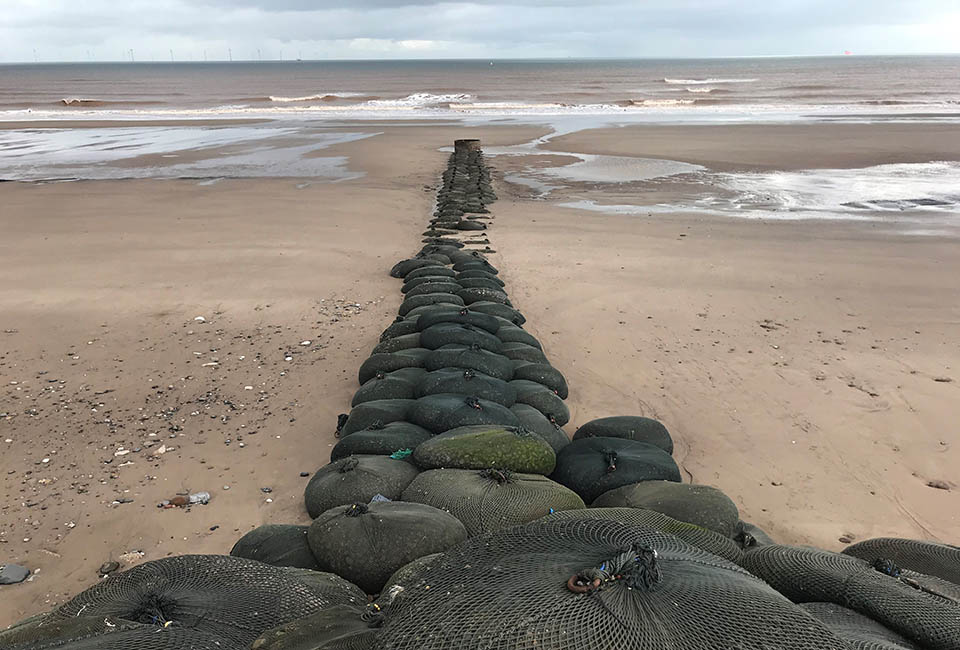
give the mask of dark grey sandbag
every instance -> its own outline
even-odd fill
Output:
[[[561,372],[549,364],[538,364],[526,362],[514,363],[514,379],[532,381],[542,384],[556,393],[559,398],[566,400],[569,395],[568,387],[565,378]]]
[[[852,610],[830,603],[804,603],[799,606],[822,623],[837,636],[846,643],[850,650],[922,650],[902,636],[871,619]]]
[[[426,374],[426,370],[421,368],[404,368],[387,373],[379,373],[363,385],[354,395],[350,406],[356,406],[362,403],[379,400],[390,399],[411,399],[415,397],[416,387]]]
[[[416,397],[445,393],[452,394],[473,395],[477,397],[495,402],[509,408],[516,402],[516,389],[509,383],[472,369],[448,368],[427,373],[418,383],[415,393]]]
[[[379,339],[381,342],[395,337],[407,335],[415,333],[419,331],[417,324],[417,317],[407,318],[399,317],[384,330]]]
[[[467,347],[456,345],[447,345],[432,351],[425,357],[423,365],[428,370],[433,371],[448,368],[459,368],[476,370],[490,376],[509,382],[513,377],[513,364],[509,359],[499,354],[482,349],[476,346]]]
[[[419,314],[417,324],[417,331],[421,331],[435,325],[442,323],[456,323],[475,326],[493,334],[497,334],[502,322],[497,317],[472,310],[466,307],[460,308],[455,308],[444,306],[436,306],[432,310]]]
[[[795,602],[830,602],[853,610],[902,635],[926,650],[956,650],[960,632],[960,606],[955,602],[923,591],[893,575],[882,572],[885,566],[874,567],[864,560],[850,556],[806,547],[783,546],[775,544],[754,549],[743,554],[742,566]]]
[[[470,270],[480,270],[497,276],[499,272],[494,266],[484,259],[478,257],[470,260],[458,261],[454,260],[453,270],[457,272],[462,272]]]
[[[0,646],[5,650],[46,650],[50,648],[61,648],[65,650],[181,650],[187,648],[191,650],[223,650],[227,642],[221,635],[207,632],[188,627],[160,627],[154,624],[135,623],[112,616],[80,616],[71,618],[37,621],[0,631]]]
[[[652,444],[672,454],[674,448],[672,438],[664,425],[655,419],[639,416],[611,416],[592,420],[579,427],[573,436],[574,440],[598,436],[610,438],[619,438]]]
[[[440,304],[447,304],[457,306],[463,306],[464,302],[462,298],[457,295],[448,293],[428,293],[430,294],[418,295],[408,297],[402,302],[398,310],[399,316],[405,316],[414,309],[427,305]]]
[[[259,561],[276,566],[293,567],[317,570],[319,569],[307,543],[307,526],[288,524],[264,524],[244,534],[231,548],[230,555]]]
[[[402,350],[424,347],[420,343],[420,336],[419,331],[401,336],[392,337],[378,343],[372,350],[372,354],[390,353]]]
[[[453,323],[438,323],[420,331],[418,342],[422,342],[422,347],[428,349],[435,350],[447,345],[460,345],[465,347],[476,346],[489,351],[498,352],[503,345],[499,338],[484,329],[467,324]]]
[[[473,538],[447,552],[431,567],[429,583],[409,589],[387,610],[377,647],[398,650],[496,649],[503,650],[848,650],[845,645],[810,615],[737,566],[666,533],[611,521],[540,521]]]
[[[486,227],[483,224],[476,221],[466,220],[461,220],[456,225],[456,229],[463,231],[470,231],[485,230]]]
[[[426,267],[442,267],[442,263],[432,260],[428,260],[421,258],[415,258],[411,259],[403,260],[393,266],[390,272],[390,277],[403,278],[411,271]]]
[[[221,555],[184,555],[149,561],[122,572],[113,574],[78,595],[46,616],[46,622],[74,620],[80,618],[118,619],[127,623],[139,623],[147,626],[143,635],[133,634],[124,638],[118,628],[108,629],[102,637],[96,634],[87,639],[61,638],[60,642],[39,647],[100,648],[159,650],[217,647],[205,643],[193,644],[189,632],[219,636],[220,648],[247,648],[263,631],[299,618],[333,605],[353,603],[354,590],[340,588],[334,581],[323,591],[299,579],[293,570],[243,558]],[[171,630],[183,633],[178,641],[175,635],[166,636]]]
[[[414,449],[413,461],[422,469],[452,468],[457,469],[477,469],[496,468],[517,472],[547,475],[553,471],[556,459],[554,451],[539,435],[518,427],[507,427],[496,425],[477,425],[456,428],[428,439]]]
[[[484,278],[463,278],[456,281],[465,289],[490,289],[496,291],[504,291],[503,287],[504,286],[492,280]]]
[[[960,547],[934,542],[896,538],[875,538],[856,543],[844,549],[843,553],[872,562],[879,560],[891,561],[902,568],[937,577],[960,585]]]
[[[458,274],[450,268],[434,266],[413,270],[407,274],[404,278],[405,283],[423,277],[450,277],[455,278]]]
[[[442,553],[434,553],[416,559],[398,569],[385,583],[385,592],[395,586],[406,588],[415,584],[422,579],[429,576],[430,567],[442,557]]]
[[[401,288],[401,293],[406,294],[421,284],[442,283],[456,282],[458,284],[460,283],[447,275],[441,275],[424,275],[413,278],[407,278]]]
[[[425,282],[409,289],[406,293],[405,300],[421,295],[438,294],[455,294],[462,290],[462,286],[458,283],[453,281],[449,281],[443,282],[440,281],[436,282]]]
[[[424,504],[393,501],[335,507],[319,515],[311,525],[308,534],[308,541],[320,567],[348,579],[369,594],[377,594],[395,571],[414,559],[445,550],[465,540],[468,533],[461,522],[448,513]]]
[[[457,469],[434,469],[425,471],[404,491],[403,500],[428,504],[448,512],[462,521],[471,537],[533,521],[553,511],[584,508],[583,501],[572,491],[540,474],[516,473],[498,469],[475,470]]]
[[[378,372],[389,373],[404,368],[423,368],[426,358],[432,351],[421,348],[413,348],[392,353],[376,354],[372,355],[362,363],[358,372],[358,380],[361,385],[374,378]]]
[[[396,421],[383,425],[374,425],[369,428],[349,434],[341,438],[331,451],[331,462],[352,455],[384,455],[388,456],[398,451],[415,449],[418,445],[431,437],[432,433],[410,422],[402,421]]]
[[[414,465],[404,460],[397,460],[379,454],[369,456],[352,456],[335,461],[321,468],[310,480],[305,490],[305,504],[309,515],[313,518],[335,506],[361,502],[368,502],[379,493],[389,499],[399,499],[404,488],[411,482],[418,472]]]
[[[498,338],[505,343],[522,343],[536,348],[542,350],[542,345],[534,336],[522,328],[512,324],[510,325],[502,325],[496,332]]]
[[[670,481],[646,481],[616,488],[602,494],[593,501],[592,506],[601,507],[628,507],[648,509],[667,515],[675,519],[697,525],[732,539],[737,531],[739,520],[739,512],[737,506],[728,496],[718,489],[711,486],[679,483]]]
[[[603,493],[621,486],[648,480],[664,480],[681,482],[680,470],[671,456],[663,450],[647,443],[614,438],[594,437],[572,441],[557,454],[557,466],[551,478],[575,491],[589,504]]]
[[[500,290],[485,288],[472,288],[468,289],[461,289],[455,292],[464,302],[467,306],[477,302],[493,302],[511,306],[509,298],[505,292]]]
[[[438,261],[445,265],[449,265],[452,263],[449,257],[441,253],[433,252],[435,253],[425,253],[423,258]]]
[[[540,435],[557,453],[571,442],[565,431],[557,424],[551,421],[538,410],[526,404],[518,404],[512,405],[511,410],[517,417],[523,427]]]
[[[337,605],[266,631],[252,643],[249,650],[372,650],[379,630],[363,618],[367,608],[354,605]]]
[[[376,423],[382,425],[392,422],[406,420],[408,411],[414,404],[416,400],[404,399],[386,399],[360,403],[351,409],[349,416],[341,431],[341,435],[348,435],[354,432],[369,428]]]
[[[500,303],[487,301],[472,302],[469,310],[478,312],[485,313],[502,318],[516,325],[521,325],[526,322],[525,318],[519,311],[512,307]]]
[[[409,420],[435,433],[442,433],[460,427],[472,425],[491,424],[510,426],[520,426],[517,417],[506,407],[497,403],[472,396],[453,394],[434,394],[417,399],[410,408],[408,416]]]
[[[673,535],[698,548],[738,564],[742,558],[743,552],[734,541],[715,532],[690,523],[679,521],[656,511],[626,507],[591,507],[580,510],[574,510],[558,512],[545,516],[544,520],[598,519],[614,521],[629,525],[649,528]]]
[[[517,402],[529,405],[537,409],[551,421],[562,427],[570,421],[570,413],[563,400],[553,391],[538,382],[515,379],[509,383],[517,390]]]
[[[543,351],[535,347],[517,342],[512,342],[508,343],[503,343],[500,352],[503,356],[515,361],[523,361],[532,363],[549,365],[549,361]]]
[[[484,279],[493,281],[501,287],[505,286],[505,283],[498,277],[494,274],[481,270],[468,270],[459,273],[455,272],[455,278],[459,281],[469,279]]]
[[[759,547],[775,544],[774,540],[763,530],[755,525],[741,520],[737,525],[737,529],[733,537],[734,540],[744,551]]]

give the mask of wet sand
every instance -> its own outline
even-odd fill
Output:
[[[307,522],[301,499],[306,477],[327,461],[337,414],[346,411],[356,386],[356,371],[396,312],[399,284],[386,273],[394,262],[418,249],[446,155],[436,150],[458,137],[480,137],[487,146],[521,143],[550,132],[545,127],[349,126],[381,135],[324,149],[322,155],[343,156],[365,177],[332,184],[299,179],[197,181],[110,181],[46,184],[0,183],[0,305],[0,558],[40,570],[27,583],[0,589],[0,626],[50,608],[97,580],[97,568],[106,561],[134,562],[183,553],[226,553],[241,534],[263,522]],[[910,237],[858,223],[740,221],[689,214],[651,217],[589,213],[556,207],[500,177],[531,162],[518,157],[492,158],[501,200],[494,205],[493,256],[529,326],[570,384],[571,425],[614,413],[660,416],[674,435],[686,478],[726,489],[748,518],[782,541],[841,548],[840,538],[891,534],[960,542],[957,431],[960,352],[955,332],[960,316],[960,253],[955,239]],[[637,136],[569,135],[550,146],[560,149],[654,156],[656,143],[665,157],[743,166],[773,164],[774,152],[760,152],[764,126],[727,132],[698,155],[694,138]],[[211,504],[186,510],[155,507],[180,491],[211,491]],[[845,151],[829,153],[830,165],[883,163],[898,151],[849,159]],[[956,136],[931,126],[930,146]],[[944,152],[915,146],[916,159]],[[949,491],[926,486],[942,480]]]

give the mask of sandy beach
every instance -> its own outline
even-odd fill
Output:
[[[181,553],[226,553],[239,536],[261,523],[307,523],[301,496],[307,477],[328,460],[337,414],[348,410],[359,366],[397,311],[399,283],[386,274],[392,264],[418,250],[447,154],[438,150],[459,137],[478,137],[490,148],[523,143],[550,133],[547,127],[374,124],[348,128],[379,135],[329,147],[321,155],[342,156],[364,177],[332,183],[307,179],[143,180],[0,184],[0,446],[0,562],[15,561],[36,571],[27,583],[0,591],[0,627],[54,606],[96,581],[98,566],[113,559],[124,565]],[[639,414],[660,418],[673,434],[686,480],[718,486],[737,502],[744,518],[768,530],[777,541],[840,549],[848,541],[889,534],[957,543],[960,537],[957,418],[960,414],[960,288],[960,248],[955,237],[912,235],[909,228],[879,222],[747,220],[701,214],[610,214],[557,207],[570,198],[613,196],[611,204],[662,191],[654,184],[571,184],[544,199],[503,177],[526,168],[567,164],[576,158],[548,155],[491,157],[498,195],[490,238],[512,299],[570,386],[571,433],[583,422],[606,415]],[[546,146],[555,151],[661,158],[734,170],[861,166],[897,162],[960,159],[960,128],[929,125],[638,127],[584,131],[554,139]],[[212,493],[210,504],[186,509],[157,509],[159,501],[200,489]]]

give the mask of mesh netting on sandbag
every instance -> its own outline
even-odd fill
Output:
[[[250,531],[241,537],[234,545],[230,552],[232,556],[250,559],[281,567],[295,567],[309,569],[318,569],[316,561],[308,546],[306,537],[308,526],[288,524],[264,524]]]
[[[414,450],[413,459],[421,469],[452,468],[467,469],[483,469],[493,467],[512,471],[547,475],[551,473],[555,464],[555,452],[539,435],[521,428],[484,425],[457,428],[435,436],[422,443]]]
[[[613,416],[593,420],[582,425],[574,434],[573,439],[578,440],[582,438],[598,437],[622,438],[652,444],[672,454],[673,450],[673,441],[668,431],[664,425],[655,419],[639,416]]]
[[[854,611],[832,603],[817,602],[801,604],[801,607],[830,629],[834,634],[844,641],[851,650],[920,650],[915,644],[873,620]]]
[[[472,536],[535,520],[553,511],[584,508],[583,502],[575,493],[539,474],[524,474],[494,469],[482,470],[439,469],[422,472],[403,492],[403,501],[425,503],[449,512],[462,522]]]
[[[519,326],[504,323],[496,332],[498,338],[505,343],[516,342],[522,343],[542,350],[542,346],[537,338]]]
[[[410,449],[415,449],[418,445],[431,437],[432,433],[412,423],[403,421],[397,421],[382,425],[374,425],[367,429],[355,432],[341,438],[331,451],[331,462],[352,455],[390,455],[399,450]]]
[[[764,546],[772,545],[776,543],[764,530],[753,524],[741,520],[737,525],[736,531],[733,538],[740,548],[744,550],[748,550]]]
[[[506,406],[474,396],[467,396],[455,394],[435,394],[416,399],[409,410],[409,420],[434,433],[442,433],[459,427],[484,424],[489,425],[518,426],[519,422],[515,415]]]
[[[943,598],[929,594],[893,576],[885,574],[865,561],[849,556],[810,548],[772,545],[755,549],[744,554],[743,566],[795,602],[829,602],[843,606],[863,614],[910,639],[928,650],[956,650],[960,634],[960,606]]]
[[[308,532],[308,541],[320,567],[343,577],[370,594],[378,593],[392,574],[402,566],[419,557],[443,551],[467,538],[467,532],[460,521],[448,513],[425,504],[394,501],[335,507],[323,513],[314,520]]]
[[[590,505],[602,507],[621,507],[644,508],[665,514],[675,519],[697,525],[714,531],[730,539],[736,534],[739,521],[739,512],[737,506],[725,493],[714,487],[694,484],[686,484],[668,481],[644,481],[644,482],[623,486],[602,494]]]
[[[649,480],[664,480],[680,482],[681,478],[679,469],[671,456],[662,449],[651,444],[616,438],[594,437],[574,440],[557,454],[557,463],[552,478],[577,492],[587,503],[591,503],[603,493],[621,486]]]
[[[960,585],[960,548],[940,543],[896,538],[877,538],[860,542],[847,547],[842,553],[872,562],[879,559],[892,561],[902,568],[937,577]]]
[[[504,286],[495,280],[488,278],[476,277],[478,278],[458,278],[457,281],[464,289],[482,288],[502,291]]]
[[[351,456],[333,462],[321,468],[310,480],[305,490],[305,506],[312,519],[335,506],[356,503],[366,503],[378,494],[390,499],[398,499],[402,492],[417,475],[418,471],[414,465],[406,461],[378,455],[365,456]]]
[[[445,553],[424,579],[402,591],[385,610],[384,623],[375,647],[381,650],[495,649],[500,650],[604,650],[635,648],[647,650],[713,650],[732,648],[745,650],[845,650],[845,646],[811,616],[738,567],[661,532],[607,521],[555,521],[539,522],[475,538]]]
[[[590,507],[582,510],[559,511],[546,516],[543,520],[584,520],[595,519],[615,521],[632,526],[640,526],[671,534],[700,549],[738,564],[742,558],[743,553],[734,541],[708,529],[676,519],[655,511],[628,507]]]
[[[224,638],[218,635],[172,624],[168,627],[146,624],[137,624],[111,617],[83,617],[44,622],[0,633],[0,646],[5,650],[45,650],[55,648],[59,650],[223,650],[228,646]]]
[[[445,283],[455,283],[460,284],[453,277],[439,274],[431,275],[421,275],[411,278],[406,278],[401,289],[401,294],[408,294],[417,287],[424,284]],[[450,271],[444,268],[443,271]]]
[[[67,646],[73,648],[172,649],[187,648],[192,632],[219,638],[222,647],[246,647],[264,630],[307,615],[328,606],[353,602],[353,591],[332,589],[321,593],[297,578],[295,573],[283,568],[237,557],[208,555],[186,555],[150,561],[109,577],[83,592],[45,617],[46,624],[84,617],[104,619],[110,617],[147,626],[122,632],[124,640],[107,633],[102,644]],[[168,630],[181,636],[177,642]]]
[[[495,402],[509,408],[516,402],[517,391],[510,383],[471,369],[449,368],[427,373],[420,381],[416,388],[416,397],[445,393],[450,394],[472,395],[479,398]]]
[[[250,650],[370,650],[379,631],[364,619],[365,608],[341,605],[331,607],[266,631],[250,645]]]

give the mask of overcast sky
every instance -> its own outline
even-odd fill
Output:
[[[131,48],[137,60],[169,60],[171,49],[176,59],[227,59],[229,47],[234,59],[269,58],[339,58],[675,57],[838,54],[848,49],[856,54],[901,53],[947,53],[960,51],[960,0],[599,0],[481,0],[473,2],[445,2],[390,0],[0,0],[0,61],[128,60]]]

